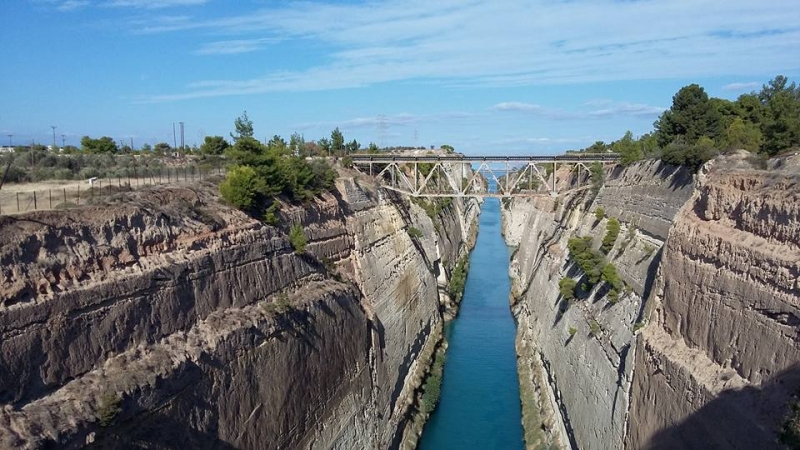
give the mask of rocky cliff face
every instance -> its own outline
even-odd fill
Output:
[[[800,326],[798,286],[800,271],[800,178],[797,157],[773,161],[769,170],[754,169],[743,155],[735,155],[709,163],[694,180],[689,172],[650,161],[607,173],[607,180],[594,199],[590,192],[573,192],[560,201],[548,198],[513,200],[503,215],[506,240],[519,247],[510,268],[515,283],[512,304],[518,323],[518,358],[528,448],[549,444],[564,448],[780,448],[776,437],[791,394],[800,387],[798,331]],[[600,220],[593,214],[598,207],[623,222],[619,236],[605,259],[615,266],[627,288],[615,303],[601,284],[579,299],[567,302],[559,292],[558,282],[565,277],[585,282],[585,276],[570,257],[567,243],[570,237],[591,236],[596,250],[606,232],[607,218]],[[565,188],[576,181],[561,173]]]
[[[0,218],[0,403],[0,448],[148,446],[214,448],[386,448],[398,445],[426,365],[420,355],[439,344],[444,300],[441,295],[451,263],[468,250],[468,237],[474,235],[478,203],[455,201],[431,220],[419,207],[379,191],[367,179],[340,178],[337,191],[306,207],[283,206],[280,215],[285,228],[273,228],[218,203],[214,187],[160,188],[120,197],[107,206]],[[297,254],[287,238],[288,224],[302,224],[308,243],[305,254]],[[421,230],[421,237],[409,237],[409,226]]]
[[[596,195],[590,190],[568,190],[576,182],[574,173],[559,172],[560,190],[567,193],[561,198],[516,198],[503,210],[504,232],[507,242],[518,247],[510,266],[512,281],[512,308],[518,325],[517,348],[527,446],[531,449],[546,445],[592,449],[622,448],[625,431],[633,366],[634,326],[639,321],[643,300],[654,281],[653,270],[670,220],[691,194],[691,175],[682,170],[653,162],[609,173],[606,185]],[[593,248],[598,249],[610,217],[617,217],[623,221],[617,242],[606,256],[628,285],[617,303],[610,302],[601,283],[584,294],[584,298],[569,301],[559,294],[559,280],[572,277],[582,284],[587,280],[569,256],[568,244],[569,238],[593,236]],[[598,219],[594,213],[599,208],[605,209],[607,218]]]
[[[649,301],[650,323],[638,337],[629,430],[626,442],[630,448],[781,448],[776,439],[789,397],[800,387],[800,284],[800,165],[797,157],[773,161],[771,170],[753,170],[737,156],[710,164],[699,174],[694,194],[677,215],[665,246],[655,288]]]

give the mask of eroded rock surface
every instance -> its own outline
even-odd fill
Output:
[[[417,206],[380,192],[368,180],[353,176],[338,180],[337,191],[305,206],[284,205],[280,212],[282,227],[270,227],[218,202],[214,185],[201,185],[194,189],[161,187],[120,197],[108,205],[61,212],[42,212],[0,219],[0,448],[83,447],[244,448],[386,448],[398,445],[425,366],[419,357],[425,348],[438,345],[444,309],[441,293],[452,263],[468,250],[468,238],[474,234],[479,206],[475,201],[455,201],[432,220]],[[288,226],[301,223],[308,241],[305,254],[297,254],[287,238]],[[111,410],[109,426],[101,426],[98,420]],[[420,239],[408,236],[411,225],[422,232]]]
[[[530,449],[542,444],[583,448],[781,448],[776,438],[791,395],[800,387],[800,310],[800,173],[797,155],[771,161],[769,170],[755,169],[744,154],[736,154],[711,162],[697,175],[652,161],[608,172],[605,186],[595,195],[577,191],[558,203],[548,198],[512,201],[503,216],[507,242],[520,246],[509,267],[514,283],[513,309],[518,322],[518,351],[523,401],[536,407],[526,420],[526,440]],[[617,303],[609,302],[601,286],[579,301],[564,302],[557,285],[562,277],[581,279],[582,273],[569,258],[568,238],[591,235],[596,249],[606,232],[607,219],[597,220],[593,213],[599,206],[622,222],[619,238],[607,257],[629,288]],[[558,174],[565,187],[576,181],[565,173]]]

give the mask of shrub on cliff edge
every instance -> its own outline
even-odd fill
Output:
[[[620,225],[619,221],[615,218],[611,218],[608,222],[606,229],[606,233],[603,239],[600,249],[603,253],[607,254],[613,247],[618,237],[620,230]]]
[[[302,226],[298,225],[294,225],[290,230],[290,234],[289,236],[290,242],[295,251],[296,254],[300,254],[304,253],[307,242]]]
[[[567,277],[563,277],[559,282],[559,293],[567,300],[572,300],[576,297],[574,291],[577,283],[574,279]]]
[[[226,201],[238,209],[247,210],[253,206],[257,195],[264,189],[264,180],[258,176],[253,168],[248,166],[237,166],[227,173],[226,179],[220,185],[219,189],[222,196]]]

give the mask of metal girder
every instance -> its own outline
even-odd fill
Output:
[[[356,155],[353,159],[355,169],[363,173],[359,168],[369,166],[369,173],[373,174],[373,164],[386,165],[376,176],[383,183],[383,187],[407,195],[418,197],[487,197],[496,198],[550,196],[559,195],[556,174],[559,167],[570,166],[569,174],[577,170],[577,185],[563,193],[586,189],[589,186],[580,186],[584,181],[583,173],[591,173],[588,164],[598,162],[602,164],[613,163],[618,159],[618,155],[603,154],[598,156],[594,155],[547,157],[502,157],[432,156],[390,156]],[[495,184],[496,191],[490,192],[488,187],[479,182],[481,175]],[[430,170],[424,177],[420,171],[419,163],[433,164]],[[543,166],[553,164],[553,172],[548,177]],[[492,169],[491,165],[505,164],[505,167]],[[512,161],[524,164],[512,168]],[[533,187],[533,180],[537,181],[537,189]],[[500,172],[505,172],[498,178]],[[524,191],[526,181],[528,186]]]

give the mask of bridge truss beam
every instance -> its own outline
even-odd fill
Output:
[[[361,172],[377,177],[385,188],[407,195],[417,197],[512,197],[555,196],[559,194],[556,175],[558,167],[570,166],[570,173],[575,172],[578,186],[569,190],[586,188],[583,185],[588,179],[589,168],[585,162],[600,162],[604,164],[615,161],[605,159],[598,161],[571,160],[567,161],[533,159],[526,161],[513,161],[521,164],[511,165],[513,160],[498,161],[445,159],[441,160],[404,158],[400,160],[392,158],[380,159],[371,158],[363,160],[354,160],[354,167]],[[484,181],[493,181],[496,191],[491,191]],[[547,169],[552,164],[552,172],[548,176]],[[492,168],[498,164],[506,166]],[[428,170],[426,175],[422,169]]]

